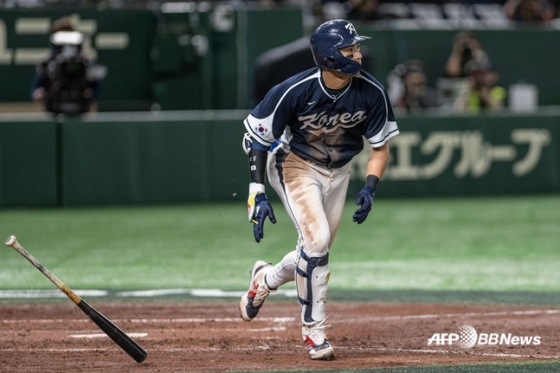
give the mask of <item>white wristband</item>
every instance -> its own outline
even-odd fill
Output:
[[[265,193],[265,185],[260,183],[250,183],[249,186],[249,194],[251,194],[255,192],[258,192]]]

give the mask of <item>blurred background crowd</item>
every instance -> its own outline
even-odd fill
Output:
[[[307,35],[319,24],[326,20],[340,18],[351,20],[361,27],[365,26],[370,30],[417,30],[444,31],[450,35],[446,47],[433,50],[433,54],[445,55],[445,61],[439,58],[439,66],[434,66],[433,59],[426,60],[426,50],[419,56],[409,44],[403,49],[404,42],[395,35],[391,47],[396,50],[397,59],[390,59],[393,66],[384,66],[380,58],[387,50],[364,47],[364,68],[369,71],[385,85],[390,99],[396,111],[412,115],[442,109],[459,113],[474,113],[500,111],[513,104],[530,109],[538,106],[538,85],[523,81],[524,74],[520,73],[518,78],[510,76],[515,64],[508,64],[506,82],[502,81],[504,62],[501,49],[494,44],[489,48],[479,34],[480,30],[560,30],[560,0],[467,0],[459,1],[425,0],[406,1],[396,0],[314,0],[206,1],[107,0],[0,0],[0,8],[14,10],[64,9],[69,12],[139,9],[162,13],[189,12],[216,8],[227,4],[236,9],[264,9],[271,12],[289,7],[297,7],[302,13],[302,34]],[[207,80],[219,81],[218,73],[210,76],[202,65],[211,63],[215,69],[221,69],[215,61],[205,57],[213,47],[219,53],[223,37],[214,38],[203,30],[199,35],[193,27],[201,22],[193,17],[187,18],[191,25],[178,27],[170,16],[166,16],[166,22],[159,22],[154,51],[161,51],[160,58],[153,58],[154,81],[151,88],[154,93],[172,91],[181,94],[181,90],[199,80],[185,75],[206,76]],[[151,104],[150,109],[181,109],[204,108],[214,109],[249,108],[259,101],[272,86],[291,75],[314,65],[309,48],[308,40],[305,36],[294,41],[260,52],[245,62],[248,67],[243,71],[239,51],[236,63],[223,68],[236,70],[238,88],[232,90],[237,94],[237,102],[223,105],[201,102],[198,106],[193,99],[183,101],[193,105]],[[87,35],[74,45],[55,44],[51,36],[52,50],[46,58],[37,62],[31,84],[30,100],[38,103],[46,101],[49,91],[49,73],[53,81],[56,68],[54,58],[61,53],[68,57],[72,50],[83,57],[81,69],[88,74],[87,80],[78,84],[86,97],[76,104],[80,113],[98,109],[96,103],[111,85],[110,80],[118,74],[107,60],[96,63],[96,55],[88,55],[92,50],[93,37]],[[71,32],[83,31],[84,25],[72,25],[73,21],[80,22],[80,16],[52,18],[50,32],[62,31]],[[180,49],[179,68],[160,66],[171,63],[161,54],[166,49]],[[256,40],[244,46],[236,44],[235,49],[262,44],[267,35],[247,36]],[[197,98],[206,97],[208,102],[219,100],[218,93],[199,94]],[[208,90],[208,83],[200,83],[200,90]],[[54,111],[52,102],[46,103],[47,111]],[[219,32],[230,26],[224,26],[212,27]],[[102,82],[108,73],[109,79],[108,85]],[[62,21],[65,25],[62,30],[56,28]],[[168,94],[170,103],[177,94]],[[175,40],[169,41],[170,33],[174,33]],[[239,29],[234,40],[239,43]],[[96,43],[98,53],[103,46]],[[271,33],[280,33],[277,26]],[[190,47],[185,58],[186,44]],[[76,72],[78,63],[71,65]],[[244,81],[251,86],[243,88]],[[105,105],[106,110],[111,111],[110,105]],[[536,70],[537,66],[525,66]],[[18,65],[14,56],[13,64]]]
[[[473,5],[480,5],[479,12],[486,12],[497,20],[505,19],[524,24],[539,23],[549,23],[560,16],[560,0],[416,0],[412,1],[404,0],[244,0],[212,0],[194,2],[201,3],[217,4],[222,3],[244,3],[269,8],[286,5],[296,5],[306,8],[314,17],[333,18],[343,18],[351,20],[368,21],[375,21],[418,18],[437,20],[439,18],[454,18],[467,15],[466,7]],[[27,8],[63,6],[110,8],[158,8],[164,3],[179,3],[184,1],[172,0],[1,0],[0,7],[8,8]]]

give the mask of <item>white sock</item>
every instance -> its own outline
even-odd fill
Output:
[[[281,261],[272,267],[268,269],[265,279],[265,281],[269,289],[276,289],[282,285],[295,280],[295,273],[297,256],[297,252],[298,251],[294,250],[285,255]]]

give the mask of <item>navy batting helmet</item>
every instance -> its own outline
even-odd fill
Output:
[[[314,60],[318,66],[340,72],[349,75],[354,75],[360,70],[361,66],[359,62],[350,59],[343,56],[339,49],[359,43],[371,37],[362,36],[358,35],[355,28],[352,23],[342,19],[336,19],[324,23],[315,30],[310,40]]]

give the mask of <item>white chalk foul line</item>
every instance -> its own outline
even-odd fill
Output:
[[[83,338],[88,339],[99,338],[103,338],[108,337],[108,335],[103,333],[94,333],[90,334],[78,334],[70,335],[70,337],[75,338]],[[133,338],[140,338],[148,336],[148,333],[127,333],[127,335]]]
[[[119,297],[151,297],[175,295],[190,295],[196,297],[219,297],[217,298],[232,297],[236,298],[242,296],[246,291],[229,291],[218,289],[155,289],[153,290],[144,290],[120,292],[115,294]],[[297,290],[289,290],[279,289],[272,295],[276,296],[295,297],[297,296]]]
[[[218,289],[191,289],[180,288],[176,289],[157,289],[147,290],[125,291],[113,293],[116,297],[129,298],[141,297],[143,298],[180,295],[189,295],[193,297],[212,298],[226,298],[230,297],[237,298],[242,296],[245,292],[243,291],[229,291]],[[0,290],[0,299],[12,299],[63,298],[67,296],[64,293],[56,289],[43,290],[41,289],[34,289],[30,290]],[[106,297],[110,295],[110,292],[106,290],[74,290],[74,292],[80,296],[87,297]],[[271,295],[275,297],[281,296],[293,298],[297,296],[297,290],[288,290],[280,289]]]
[[[162,319],[131,319],[130,322],[137,323],[160,323],[164,322],[177,323],[190,323],[213,322],[244,322],[240,317],[236,317],[234,318],[184,318]],[[262,321],[269,321],[275,323],[287,323],[295,321],[295,317],[262,317],[255,320]]]
[[[240,322],[245,323],[241,318],[238,317],[234,318],[187,318],[155,319],[112,319],[113,322],[126,322],[146,324],[151,323],[191,323],[214,322],[222,322],[226,323],[235,322]],[[3,323],[7,324],[30,323],[89,323],[92,321],[88,319],[19,319],[15,320],[0,320]],[[280,324],[294,322],[296,317],[263,317],[258,319],[258,321],[265,321]]]
[[[67,297],[64,293],[59,290],[0,290],[0,299],[27,299],[50,298],[65,298]],[[101,297],[108,296],[109,292],[105,290],[74,290],[75,293],[82,297]]]

